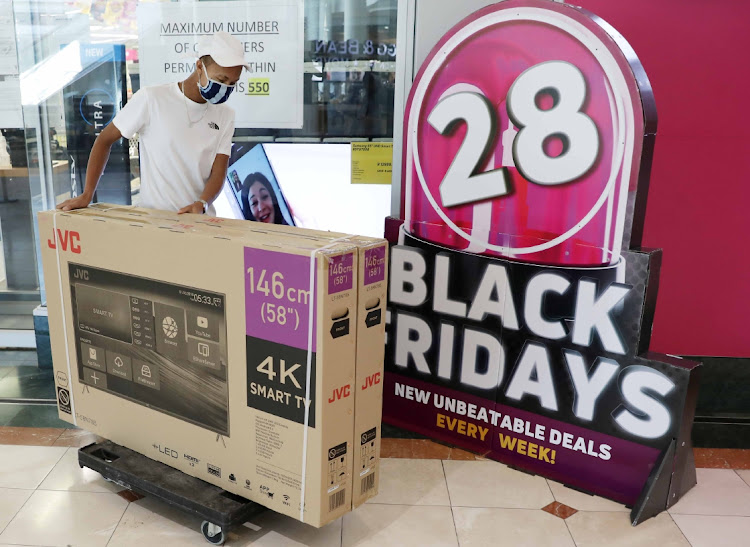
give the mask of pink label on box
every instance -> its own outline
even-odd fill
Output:
[[[364,282],[365,286],[385,280],[386,246],[381,246],[376,248],[365,250],[365,262],[364,266],[365,270],[364,275]]]
[[[353,270],[354,256],[352,252],[344,255],[335,256],[329,259],[328,264],[328,291],[330,295],[353,289]]]
[[[301,349],[307,349],[310,341],[312,351],[316,351],[316,331],[314,322],[311,341],[309,334],[310,303],[315,311],[315,283],[310,284],[310,257],[259,249],[245,248],[245,297],[246,335]]]

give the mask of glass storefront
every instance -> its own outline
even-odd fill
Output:
[[[0,329],[32,329],[31,310],[45,300],[35,215],[82,191],[89,151],[97,135],[140,87],[137,10],[140,3],[135,0],[7,0],[0,5],[0,271]],[[387,141],[392,138],[396,45],[397,0],[305,0],[304,5],[303,126],[297,129],[236,129],[234,142],[305,143],[344,143],[374,140]],[[98,188],[95,201],[123,204],[138,204],[139,185],[138,136],[128,142],[124,139],[113,147],[107,168]],[[273,152],[287,161],[296,155],[294,147]]]
[[[98,134],[141,87],[138,6],[160,2],[129,0],[1,0],[0,5],[0,361],[3,348],[25,346],[14,342],[16,334],[33,340],[34,310],[44,310],[45,294],[39,243],[47,239],[38,233],[36,214],[82,192],[90,149]],[[357,232],[366,218],[370,235],[376,235],[390,207],[390,186],[352,184],[350,173],[351,143],[392,141],[396,48],[397,0],[305,0],[302,85],[303,123],[299,129],[237,128],[233,140],[240,155],[262,144],[265,158],[299,218],[297,225]],[[113,145],[107,166],[93,201],[139,205],[140,184],[138,135]],[[6,393],[0,381],[0,398],[53,398],[51,375],[44,395],[30,395],[22,389]],[[340,209],[347,218],[334,218]]]

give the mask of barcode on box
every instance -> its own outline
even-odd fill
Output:
[[[346,491],[347,490],[343,489],[329,496],[329,511],[333,511],[337,509],[345,504]]]
[[[374,488],[375,484],[375,473],[372,473],[367,476],[361,479],[361,492],[364,493]]]

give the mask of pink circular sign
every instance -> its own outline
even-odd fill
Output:
[[[508,0],[479,11],[455,26],[431,52],[414,82],[406,111],[404,138],[403,206],[406,229],[412,234],[447,247],[543,264],[588,266],[614,263],[629,241],[644,135],[644,115],[638,85],[630,67],[635,56],[622,53],[623,39],[579,9],[545,0]]]

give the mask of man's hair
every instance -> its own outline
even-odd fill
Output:
[[[200,59],[204,65],[208,67],[215,63],[214,59],[209,55],[205,55],[201,57],[200,58]]]

